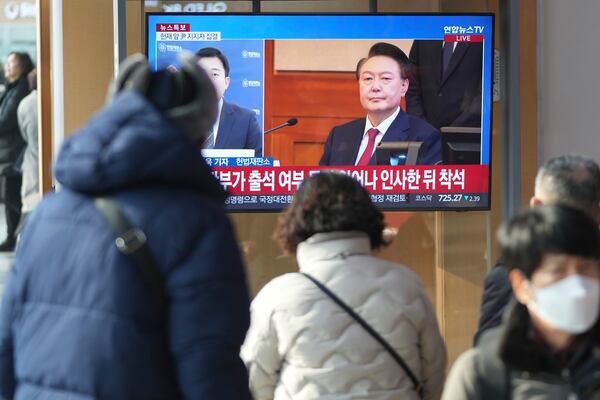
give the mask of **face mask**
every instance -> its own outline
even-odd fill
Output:
[[[555,328],[568,333],[577,334],[585,332],[593,326],[597,319],[600,306],[600,284],[598,280],[579,275],[574,275],[542,288],[537,288],[530,286],[535,296],[535,300],[528,302],[527,307],[543,320]]]

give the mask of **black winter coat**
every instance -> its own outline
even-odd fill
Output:
[[[18,79],[8,84],[5,92],[0,99],[0,175],[12,175],[19,174],[18,169],[18,164],[15,169],[15,164],[20,157],[25,147],[25,143],[19,129],[17,115],[17,108],[22,99],[28,95],[30,91],[28,83],[25,74]]]

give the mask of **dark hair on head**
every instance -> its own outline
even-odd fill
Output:
[[[10,52],[9,55],[15,55],[18,60],[21,70],[21,77],[23,76],[27,76],[31,70],[33,70],[34,66],[33,62],[31,58],[27,52]]]
[[[208,58],[217,57],[221,62],[223,66],[225,72],[225,76],[228,77],[230,72],[230,68],[228,60],[224,54],[218,49],[213,47],[206,47],[197,51],[196,54],[199,58]]]
[[[531,208],[518,214],[501,226],[497,236],[501,251],[501,259],[511,269],[520,269],[529,279],[538,267],[546,253],[557,253],[596,259],[600,257],[600,232],[594,220],[580,210],[565,205],[555,204],[547,204]]]
[[[598,211],[600,200],[600,168],[596,162],[590,158],[576,155],[564,155],[549,160],[540,168],[536,176],[535,187],[536,185],[536,193],[542,193],[550,202],[570,205],[574,207],[582,209],[595,218]]]
[[[27,76],[29,86],[30,90],[37,90],[37,71],[34,67]]]
[[[315,234],[338,231],[360,231],[365,233],[369,236],[371,247],[375,249],[387,244],[383,237],[384,221],[383,213],[377,209],[372,202],[368,193],[357,180],[341,173],[333,172],[323,172],[308,178],[299,188],[292,203],[284,213],[280,216],[274,237],[285,251],[294,255],[298,245]]]
[[[412,69],[411,64],[408,57],[401,49],[394,45],[389,43],[383,42],[378,42],[371,46],[368,55],[368,59],[377,56],[386,56],[391,58],[397,62],[399,66],[401,78],[406,79],[410,78]],[[362,63],[359,63],[357,74],[360,74],[360,67],[362,67]]]
[[[367,60],[367,58],[361,58],[358,62],[356,67],[355,74],[356,79],[359,80],[360,78],[360,71],[363,65]]]

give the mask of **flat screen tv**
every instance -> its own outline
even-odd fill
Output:
[[[153,69],[178,68],[177,54],[183,51],[203,54],[202,65],[211,75],[222,98],[220,115],[210,139],[199,151],[229,194],[226,207],[232,211],[276,211],[287,207],[300,183],[312,174],[333,170],[356,177],[371,194],[373,201],[384,210],[487,210],[490,206],[493,41],[494,21],[492,14],[197,14],[149,13],[146,22],[146,53]]]

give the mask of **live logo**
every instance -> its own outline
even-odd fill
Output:
[[[451,34],[447,34],[445,35],[444,36],[444,42],[483,42],[483,35],[465,34],[457,34],[455,35]]]

